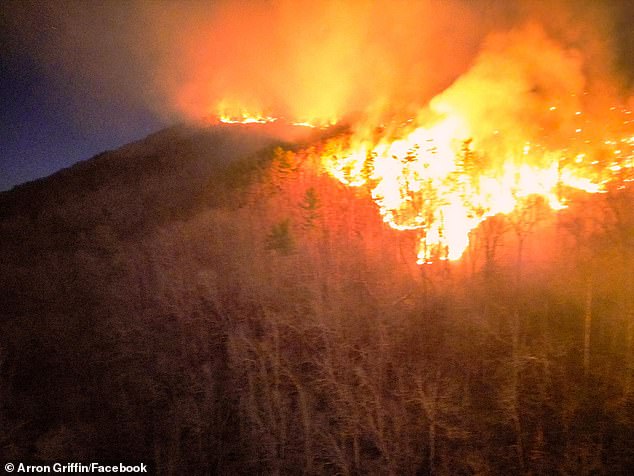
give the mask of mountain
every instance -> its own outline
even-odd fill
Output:
[[[46,464],[64,461],[146,463],[158,474],[569,474],[588,473],[625,474],[634,464],[634,403],[632,381],[634,304],[631,297],[631,193],[626,189],[571,206],[560,219],[548,214],[535,228],[492,218],[479,229],[468,256],[460,262],[415,266],[415,233],[391,230],[383,222],[366,191],[344,187],[323,173],[319,159],[331,136],[346,133],[345,129],[321,131],[280,124],[179,125],[0,195],[0,460]],[[520,240],[526,250],[523,265],[514,259]],[[602,217],[600,232],[583,221]]]

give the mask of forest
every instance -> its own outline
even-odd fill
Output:
[[[299,141],[279,141],[257,125],[177,126],[0,195],[0,460],[17,462],[96,461],[145,462],[158,474],[455,475],[628,475],[634,467],[634,196],[631,183],[592,195],[580,193],[558,214],[535,198],[509,215],[490,217],[472,232],[469,248],[460,260],[416,265],[415,233],[388,228],[364,190],[346,187],[322,171],[319,158],[329,148],[329,130]]]

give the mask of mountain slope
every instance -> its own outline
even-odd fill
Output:
[[[516,245],[510,224],[492,220],[475,236],[472,254],[457,264],[414,265],[415,234],[388,229],[364,190],[345,188],[321,172],[319,156],[329,132],[285,142],[261,125],[179,126],[0,195],[0,290],[0,455],[4,461],[109,461],[146,462],[159,474],[534,474],[601,472],[624,475],[632,463],[634,409],[627,365],[633,363],[627,330],[632,308],[627,239],[622,247],[606,248],[604,234],[585,235],[582,220],[544,234],[526,234],[526,249],[544,248],[544,235],[558,260],[535,270],[491,255],[496,246],[512,256]],[[629,195],[624,192],[599,202],[621,212],[619,228],[627,236]],[[591,363],[584,373],[583,342],[590,310]],[[561,223],[585,215],[573,208]],[[586,293],[589,271],[598,277]]]

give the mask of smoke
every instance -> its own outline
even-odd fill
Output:
[[[299,120],[330,120],[349,114],[383,108],[387,104],[396,109],[415,109],[448,84],[466,67],[477,47],[479,32],[472,26],[476,20],[463,4],[451,0],[415,2],[397,1],[360,2],[326,1],[322,2],[281,0],[272,2],[226,2],[216,8],[188,34],[175,39],[179,56],[168,56],[160,67],[161,72],[176,71],[178,75],[162,74],[164,94],[174,99],[173,105],[183,114],[196,118],[216,111],[218,105],[232,112],[242,107],[268,114],[286,116]]]
[[[563,109],[578,107],[571,95],[591,90],[614,93],[632,74],[623,67],[624,45],[632,44],[630,31],[622,21],[626,2],[606,1],[507,2],[502,0],[340,1],[278,0],[256,1],[242,0],[213,2],[83,2],[59,4],[15,2],[4,7],[2,23],[11,48],[31,54],[75,105],[80,120],[92,120],[103,107],[120,108],[122,114],[133,108],[148,108],[165,118],[194,120],[217,113],[220,108],[232,114],[244,110],[301,120],[329,120],[357,114],[377,120],[393,115],[413,116],[432,98],[453,84],[445,96],[446,103],[463,101],[460,89],[475,87],[483,94],[482,104],[467,107],[479,117],[496,114],[496,107],[509,104],[506,98],[523,101],[515,112],[504,108],[503,115],[529,123],[533,112],[523,106],[530,100],[533,107],[541,107],[560,97]]]
[[[431,100],[430,106],[433,111],[441,115],[453,115],[463,118],[470,128],[469,133],[480,142],[490,140],[498,144],[503,141],[513,144],[523,144],[536,138],[542,141],[547,138],[556,144],[569,136],[578,112],[584,109],[583,102],[589,85],[583,72],[583,57],[577,49],[565,48],[547,36],[542,27],[532,23],[509,32],[492,34],[484,41],[483,48],[471,68],[442,93]]]

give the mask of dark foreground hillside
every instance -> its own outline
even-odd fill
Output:
[[[536,201],[513,217],[490,219],[474,234],[470,250],[460,263],[415,266],[414,235],[387,230],[364,191],[345,189],[319,171],[318,153],[328,142],[317,139],[308,147],[286,145],[256,127],[224,126],[202,129],[181,126],[77,165],[48,178],[0,195],[0,460],[17,462],[100,461],[147,462],[160,474],[575,474],[630,474],[634,464],[634,216],[632,191],[626,187],[580,200],[556,217]]]

